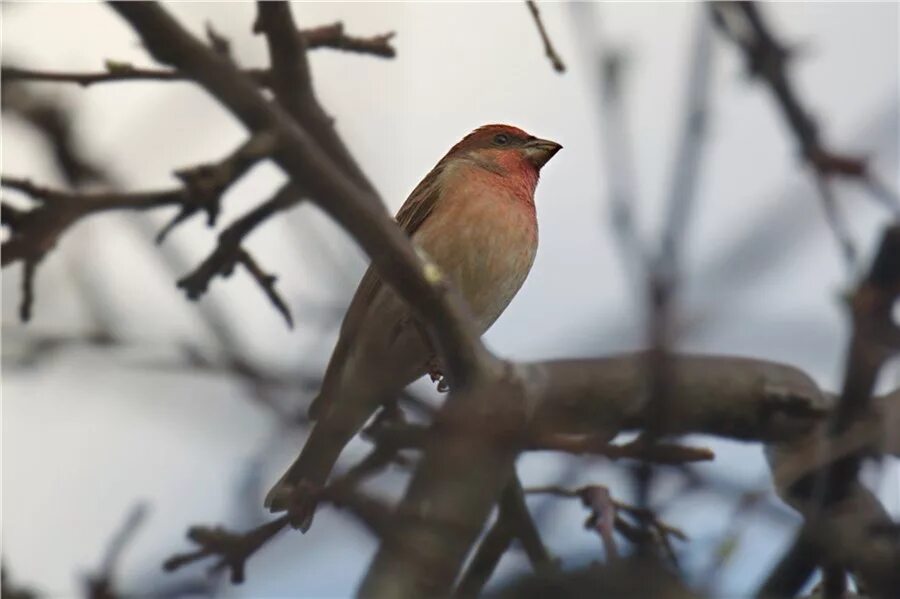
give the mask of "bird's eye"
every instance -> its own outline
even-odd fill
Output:
[[[507,145],[510,141],[509,135],[501,133],[496,135],[493,139],[494,144],[497,145],[503,146]]]

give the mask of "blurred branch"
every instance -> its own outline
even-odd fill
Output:
[[[13,582],[5,561],[0,562],[0,595],[5,599],[38,599],[41,595],[30,588],[17,585]]]
[[[67,109],[59,100],[32,93],[26,85],[8,85],[3,80],[3,92],[0,96],[3,112],[8,111],[18,116],[38,130],[47,140],[53,152],[53,157],[65,179],[72,185],[103,180],[107,176],[102,167],[83,158],[77,143],[71,117]]]
[[[147,507],[143,504],[137,504],[129,513],[119,530],[111,539],[107,548],[105,556],[98,572],[87,576],[85,581],[86,587],[86,595],[88,599],[115,599],[122,596],[121,592],[116,589],[115,580],[116,571],[123,552],[132,541],[137,531],[146,517]]]
[[[515,457],[526,448],[529,437],[565,434],[614,435],[624,430],[642,430],[653,417],[645,404],[633,400],[646,394],[646,352],[609,358],[557,361],[515,365],[520,381],[540,381],[540,387],[528,387],[528,401],[499,385],[482,391],[490,394],[491,401],[462,401],[444,404],[400,508],[401,513],[429,513],[434,517],[410,524],[401,536],[382,540],[382,546],[361,586],[360,594],[408,595],[430,593],[450,585],[508,478]],[[806,375],[792,368],[761,361],[732,358],[672,355],[672,386],[667,395],[671,417],[659,435],[704,433],[740,439],[772,441],[790,439],[806,433],[827,416],[827,398]]]
[[[257,162],[271,153],[276,145],[274,137],[264,132],[253,137],[220,162],[176,171],[176,175],[182,182],[182,186],[166,190],[128,193],[106,192],[71,192],[37,185],[26,179],[3,177],[0,181],[3,187],[20,192],[38,203],[37,207],[24,211],[6,203],[2,204],[3,222],[12,235],[2,244],[2,267],[18,261],[23,263],[23,301],[19,312],[23,320],[28,320],[33,299],[33,278],[37,266],[66,230],[82,218],[97,213],[116,210],[147,210],[171,206],[179,208],[179,212],[160,234],[160,240],[175,226],[200,211],[206,212],[208,223],[213,226],[219,213],[221,198],[225,191]]]
[[[349,52],[365,54],[386,58],[394,58],[397,54],[391,43],[396,34],[392,32],[366,37],[346,35],[342,21],[335,23],[314,28],[299,30],[299,36],[304,43],[307,49],[328,48]]]
[[[495,570],[501,558],[515,539],[519,539],[536,572],[555,568],[556,564],[541,540],[539,532],[525,502],[524,492],[517,475],[504,491],[500,499],[496,521],[488,531],[476,549],[474,555],[462,576],[453,594],[460,597],[478,597]]]
[[[529,449],[558,451],[577,455],[586,454],[602,456],[611,459],[638,459],[657,464],[667,464],[671,465],[713,460],[715,456],[709,448],[699,448],[660,442],[651,442],[645,437],[640,437],[634,441],[621,445],[612,444],[605,435],[561,435],[541,436],[532,440]]]
[[[553,433],[540,432],[524,440],[523,449],[533,451],[555,451],[578,455],[586,454],[601,456],[611,459],[641,459],[660,464],[681,464],[702,461],[708,461],[714,458],[712,451],[706,448],[697,448],[665,443],[648,444],[643,437],[624,445],[617,445],[611,442],[611,434],[572,434],[563,432]],[[364,435],[378,444],[401,448],[422,448],[426,446],[433,428],[427,426],[411,424],[385,424],[375,423],[364,430]]]
[[[238,584],[244,582],[246,561],[260,548],[286,527],[289,517],[285,515],[244,533],[233,533],[221,527],[210,528],[198,526],[189,528],[187,535],[188,539],[201,548],[193,552],[173,555],[163,563],[163,570],[173,571],[193,562],[212,556],[219,557],[218,561],[212,566],[211,571],[220,571],[226,568],[231,572],[230,578],[233,583]]]
[[[267,295],[270,301],[283,316],[290,327],[294,326],[289,308],[274,288],[275,277],[262,272],[251,256],[242,246],[244,239],[258,226],[277,213],[293,207],[302,199],[299,191],[292,184],[286,184],[270,199],[260,204],[227,227],[219,236],[216,248],[193,272],[178,281],[178,286],[184,290],[190,299],[196,300],[204,293],[215,276],[228,277],[238,263],[244,265]]]
[[[674,599],[698,599],[703,596],[693,591],[669,569],[657,560],[631,557],[600,564],[593,562],[587,566],[571,569],[530,574],[519,578],[494,595],[503,599],[543,599],[547,597],[596,597]]]
[[[864,158],[846,155],[827,147],[821,138],[819,126],[801,98],[787,72],[789,61],[793,58],[791,49],[774,34],[757,4],[753,2],[718,2],[708,4],[714,22],[726,39],[734,43],[743,53],[749,74],[765,83],[773,95],[800,149],[801,155],[814,173],[829,223],[842,248],[846,261],[852,265],[856,258],[856,248],[838,208],[831,182],[833,177],[847,177],[861,182],[875,199],[886,206],[896,218],[900,218],[900,200],[895,192],[875,177]]]
[[[630,143],[625,127],[622,76],[624,62],[620,53],[605,51],[602,38],[593,49],[600,73],[602,86],[600,112],[605,138],[613,232],[619,246],[625,272],[644,278],[640,291],[645,299],[648,343],[651,350],[647,355],[646,366],[648,414],[652,415],[644,428],[645,448],[652,448],[670,415],[668,396],[672,383],[673,370],[668,355],[673,340],[675,304],[682,274],[681,259],[686,233],[696,194],[709,109],[710,79],[712,71],[712,49],[709,28],[704,17],[696,22],[690,53],[683,121],[677,147],[674,151],[667,209],[658,244],[651,244],[642,238],[636,226],[636,204]],[[640,504],[645,506],[653,478],[652,457],[648,455],[633,471]],[[592,16],[588,13],[580,17],[587,20]]]
[[[76,72],[60,71],[45,71],[4,65],[0,71],[0,76],[4,84],[15,82],[44,83],[71,83],[86,87],[100,83],[140,81],[156,82],[175,81],[184,81],[189,80],[184,75],[174,70],[137,67],[130,63],[118,61],[108,60],[104,63],[105,71]],[[254,80],[260,85],[268,85],[268,72],[263,69],[243,69],[244,74]]]
[[[104,65],[105,71],[85,72],[68,72],[46,71],[22,68],[6,65],[0,71],[0,79],[5,83],[17,81],[71,83],[87,87],[99,83],[137,81],[184,81],[190,78],[176,70],[166,69],[143,68],[121,61],[107,60]],[[325,48],[386,58],[394,58],[397,54],[390,42],[396,33],[392,32],[367,37],[347,35],[342,22],[296,31],[296,38],[310,50]],[[264,69],[252,68],[243,70],[244,74],[254,80],[260,85],[270,86],[270,72]]]
[[[756,596],[763,597],[793,597],[802,588],[815,568],[824,564],[852,573],[860,589],[865,589],[866,596],[890,598],[900,596],[900,537],[897,533],[897,526],[876,496],[857,481],[852,481],[840,499],[823,506],[819,506],[797,499],[781,488],[778,493],[805,516],[806,522],[789,549],[769,575]]]
[[[524,489],[527,494],[543,494],[566,498],[578,498],[586,508],[591,509],[591,514],[585,523],[585,527],[596,531],[602,540],[608,560],[616,559],[619,554],[612,532],[616,531],[630,541],[637,544],[648,541],[656,543],[672,564],[677,566],[677,560],[671,544],[671,538],[686,542],[687,536],[679,529],[671,526],[660,520],[653,511],[645,507],[631,505],[613,499],[607,487],[600,485],[590,485],[573,490],[557,486],[536,487]],[[637,524],[627,521],[623,516],[633,519]]]
[[[565,65],[555,50],[544,26],[537,4],[534,0],[526,0],[526,4],[533,18],[544,47],[545,54],[555,71],[562,74],[566,69]]]
[[[703,144],[706,138],[706,125],[709,111],[710,77],[712,70],[712,52],[709,28],[704,17],[696,21],[690,54],[686,97],[684,101],[684,118],[673,161],[669,198],[660,241],[655,251],[647,253],[653,257],[646,274],[647,336],[651,349],[647,373],[649,384],[648,412],[653,417],[644,430],[646,446],[653,447],[671,414],[669,395],[674,374],[670,352],[673,343],[677,296],[683,275],[682,260],[689,218],[696,200],[696,188],[700,173]],[[639,504],[644,508],[648,507],[654,473],[651,460],[645,459],[634,470]],[[646,541],[652,538],[649,519],[638,520],[642,535],[638,536],[638,548],[642,551],[647,549]]]
[[[900,293],[900,224],[885,229],[880,245],[870,270],[853,295],[850,306],[853,320],[853,331],[847,353],[843,388],[827,427],[820,427],[807,438],[786,448],[775,447],[772,468],[784,499],[798,507],[808,521],[805,529],[762,587],[762,591],[773,596],[792,596],[803,586],[817,565],[852,570],[857,558],[849,561],[822,531],[834,529],[828,518],[842,519],[840,507],[845,502],[868,501],[859,498],[866,492],[856,480],[862,460],[873,448],[850,437],[849,446],[835,459],[826,461],[823,468],[798,473],[791,460],[810,455],[809,447],[826,447],[834,455],[834,447],[847,443],[847,434],[857,434],[860,427],[864,430],[879,372],[886,361],[900,350],[900,328],[893,320],[892,312]],[[885,577],[877,571],[869,585],[880,596],[893,596],[900,592],[900,578]],[[878,518],[869,508],[867,517]],[[895,550],[900,557],[900,537]]]
[[[243,533],[235,533],[221,527],[212,528],[200,526],[191,527],[187,534],[188,539],[200,547],[196,551],[172,556],[164,562],[163,567],[166,571],[173,571],[199,560],[212,556],[219,558],[212,568],[213,572],[228,568],[231,573],[231,581],[236,584],[244,583],[246,562],[258,550],[291,524],[292,514],[288,513],[282,516]],[[378,446],[361,461],[320,492],[320,499],[332,503],[335,507],[348,509],[377,535],[387,534],[390,515],[386,507],[376,500],[365,497],[356,490],[361,482],[384,469],[397,458],[397,449]],[[384,408],[375,419],[402,419],[402,413]]]

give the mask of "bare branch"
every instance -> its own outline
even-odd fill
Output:
[[[41,595],[31,588],[26,587],[15,583],[12,579],[5,561],[0,564],[0,595],[7,599],[37,599]]]
[[[3,66],[0,72],[0,79],[5,83],[18,81],[39,82],[72,83],[85,87],[99,83],[141,81],[161,82],[190,80],[184,74],[172,69],[160,69],[139,67],[127,62],[107,60],[102,71],[76,72],[46,71],[8,66]],[[365,37],[345,34],[343,22],[336,22],[332,24],[296,31],[298,38],[311,50],[324,48],[369,55],[384,58],[394,58],[397,54],[390,41],[396,36],[394,32]],[[270,72],[265,69],[252,68],[241,71],[247,76],[254,80],[260,85],[267,86],[270,80]],[[224,39],[214,33],[210,37],[211,45],[217,52],[222,53],[222,44],[211,42]]]
[[[837,461],[827,460],[824,467],[806,476],[796,472],[796,466],[790,460],[791,454],[808,455],[803,445],[825,447],[833,441],[840,446],[859,423],[865,421],[879,372],[886,360],[900,350],[900,329],[893,320],[892,311],[900,294],[900,224],[886,229],[869,273],[854,293],[851,304],[854,328],[847,354],[843,389],[828,425],[813,431],[807,440],[773,449],[772,468],[778,482],[789,485],[780,489],[783,499],[799,508],[807,520],[806,527],[763,586],[763,590],[773,595],[793,595],[802,587],[817,566],[853,568],[854,560],[849,560],[823,530],[832,530],[831,534],[846,534],[840,530],[833,530],[845,519],[842,506],[848,502],[878,503],[876,498],[866,499],[868,493],[856,479],[863,458],[871,448],[868,444],[846,451]],[[900,590],[900,579],[887,577],[874,565],[872,586],[884,585],[892,591],[878,590],[877,596],[891,596]],[[867,517],[883,520],[872,508],[868,508]],[[893,550],[900,556],[900,541]],[[850,448],[855,444],[850,436]]]
[[[328,115],[319,103],[314,92],[306,52],[304,36],[298,36],[289,4],[282,1],[269,2],[261,1],[257,5],[258,13],[254,31],[265,35],[269,50],[271,65],[270,84],[278,100],[287,112],[317,141],[321,148],[344,172],[346,176],[364,191],[374,192],[374,188],[334,128],[334,119]]]
[[[293,326],[290,310],[274,288],[275,278],[263,272],[247,251],[242,246],[244,239],[258,226],[277,213],[293,207],[301,200],[301,195],[295,187],[287,183],[270,199],[262,203],[234,222],[220,234],[216,249],[193,272],[178,281],[178,286],[184,290],[190,299],[196,300],[204,293],[215,276],[228,277],[236,264],[242,264],[254,278],[267,295],[270,301],[283,316],[289,326]]]
[[[610,442],[611,435],[607,433],[597,434],[546,433],[540,432],[524,440],[523,449],[537,451],[558,451],[576,455],[585,454],[602,456],[611,459],[639,459],[660,464],[680,464],[713,460],[715,455],[708,448],[697,448],[658,442],[652,445],[641,438],[624,445],[617,445]],[[429,434],[433,429],[422,425],[404,424],[374,424],[364,430],[364,435],[370,438],[376,443],[399,448],[424,448],[429,439]]]
[[[639,506],[634,506],[613,499],[607,487],[600,485],[590,485],[574,490],[558,486],[533,487],[525,489],[526,494],[544,494],[567,498],[577,498],[592,512],[584,527],[596,531],[601,538],[609,559],[615,559],[619,554],[612,532],[617,531],[630,541],[637,544],[647,541],[655,542],[672,563],[677,565],[675,553],[671,545],[671,538],[686,542],[687,538],[683,531],[660,520],[652,510]],[[638,526],[622,518],[622,514],[638,522]]]
[[[342,21],[335,23],[314,28],[299,30],[299,34],[307,49],[329,48],[349,52],[365,54],[385,58],[392,58],[396,57],[396,51],[390,43],[396,34],[392,32],[366,37],[346,35]]]
[[[220,527],[213,528],[198,526],[190,527],[187,537],[200,548],[196,551],[172,556],[164,562],[163,569],[173,571],[196,561],[216,555],[219,559],[211,568],[215,571],[228,568],[231,572],[232,583],[239,584],[245,580],[245,568],[247,560],[280,532],[290,526],[293,515],[289,513],[244,533],[235,533]],[[373,532],[377,535],[389,534],[390,514],[387,508],[378,501],[355,492],[356,487],[368,477],[382,470],[396,458],[397,448],[377,447],[360,462],[320,492],[320,498],[339,508],[346,508]],[[402,413],[384,408],[375,420],[402,420]]]
[[[743,53],[749,74],[765,83],[770,90],[799,147],[801,155],[813,171],[824,205],[829,223],[842,248],[847,263],[851,265],[855,262],[856,250],[843,219],[837,212],[837,204],[831,188],[831,178],[844,177],[857,180],[872,192],[873,197],[896,216],[900,218],[900,198],[873,174],[864,158],[846,155],[830,148],[822,141],[819,127],[788,75],[788,66],[793,54],[788,46],[773,33],[757,4],[753,2],[719,2],[708,5],[714,22],[726,38],[735,44]]]
[[[84,217],[102,212],[117,210],[147,210],[171,206],[179,208],[179,212],[160,233],[159,241],[175,226],[200,211],[206,212],[209,226],[214,225],[219,213],[222,194],[257,162],[272,152],[275,146],[275,137],[262,132],[248,141],[220,162],[177,171],[176,175],[184,184],[180,187],[159,191],[124,193],[111,192],[89,193],[70,192],[37,185],[26,179],[3,177],[0,181],[3,187],[21,192],[40,204],[29,210],[22,210],[3,204],[3,224],[9,228],[11,235],[2,245],[2,263],[3,267],[18,261],[23,263],[23,298],[20,310],[22,320],[29,320],[33,300],[33,281],[37,266],[68,229]]]
[[[197,551],[173,556],[164,562],[163,569],[167,571],[173,571],[193,562],[212,556],[218,556],[218,560],[212,567],[213,572],[227,568],[231,571],[231,582],[238,585],[244,581],[246,562],[256,551],[287,526],[288,516],[282,516],[274,520],[266,523],[245,533],[237,534],[220,527],[211,528],[196,526],[189,529],[187,535],[188,539],[200,547]]]
[[[602,456],[611,459],[638,459],[657,464],[680,464],[712,460],[716,456],[709,448],[697,448],[659,442],[649,442],[643,437],[622,446],[610,443],[607,435],[562,435],[542,436],[531,440],[528,449],[561,451],[573,454],[589,454]]]
[[[282,109],[266,100],[249,80],[242,76],[234,66],[213,53],[176,22],[165,10],[155,3],[114,3],[109,5],[139,32],[146,47],[161,62],[181,68],[227,107],[253,132],[278,131],[281,144],[273,158],[278,165],[290,174],[295,184],[309,191],[310,197],[348,230],[370,255],[383,278],[392,285],[435,330],[439,348],[456,385],[464,384],[469,376],[498,366],[473,330],[460,299],[440,278],[425,278],[426,270],[410,243],[373,193],[362,191],[346,178],[345,171],[320,149],[317,141],[322,135],[312,136]]]
[[[176,70],[138,67],[130,63],[108,60],[104,63],[105,71],[70,72],[66,71],[46,71],[8,66],[4,66],[0,72],[3,83],[23,81],[34,83],[71,83],[86,87],[100,83],[143,81],[152,82],[181,81],[190,80]],[[242,72],[260,85],[266,85],[268,78],[268,72],[262,69],[246,69]]]
[[[566,68],[558,54],[557,54],[547,33],[539,12],[536,2],[533,0],[526,0],[526,4],[534,20],[543,44],[545,53],[555,71],[559,73],[565,72]]]
[[[525,502],[521,483],[516,476],[501,496],[497,519],[480,543],[454,591],[454,596],[465,597],[478,597],[493,573],[501,558],[516,538],[520,541],[528,556],[535,571],[540,572],[555,569],[555,563],[545,547]]]
[[[99,571],[86,577],[86,596],[90,599],[113,599],[119,595],[115,590],[115,577],[117,566],[125,549],[131,542],[134,536],[146,517],[147,507],[143,504],[138,504],[130,512],[119,530],[111,539]]]

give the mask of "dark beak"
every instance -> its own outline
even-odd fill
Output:
[[[553,141],[536,138],[527,141],[523,147],[526,155],[533,164],[539,169],[545,165],[563,146]]]

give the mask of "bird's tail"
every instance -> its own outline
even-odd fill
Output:
[[[342,403],[339,410],[323,410],[325,414],[320,414],[299,456],[266,496],[264,504],[271,512],[291,511],[291,526],[306,532],[311,525],[320,492],[324,487],[333,468],[345,446],[379,406],[377,402],[361,402],[357,395],[354,402],[349,404],[345,401],[352,398],[342,398]],[[323,397],[316,400],[321,405],[330,405],[329,400]]]

